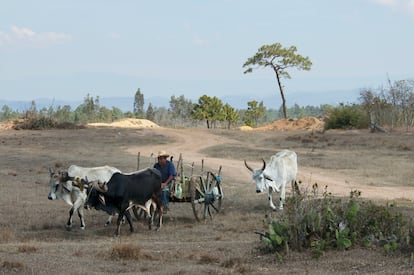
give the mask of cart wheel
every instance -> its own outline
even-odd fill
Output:
[[[223,195],[220,180],[211,172],[207,172],[207,176],[204,180],[202,176],[195,176],[191,177],[190,182],[191,198],[191,202],[194,214],[197,221],[205,220],[208,216],[213,219],[213,215],[219,213],[221,206]]]

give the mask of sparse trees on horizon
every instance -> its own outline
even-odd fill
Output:
[[[330,126],[346,128],[353,127],[363,127],[376,125],[392,129],[396,127],[403,127],[407,129],[414,127],[414,80],[399,80],[389,84],[388,88],[382,87],[378,89],[366,88],[360,90],[359,104],[344,105],[343,103],[336,107],[327,104],[318,106],[307,106],[303,107],[296,104],[286,110],[290,118],[299,118],[309,116],[322,116],[331,117]],[[229,128],[245,125],[256,127],[284,117],[282,105],[279,109],[266,108],[262,103],[255,100],[247,102],[247,108],[237,110],[227,103],[223,103],[220,99],[206,95],[201,96],[196,104],[182,96],[171,96],[169,109],[162,107],[157,107],[149,103],[148,107],[142,118],[147,118],[161,126],[170,127],[186,127]],[[136,118],[136,114],[130,111],[122,112],[118,107],[107,108],[100,105],[99,98],[87,94],[82,104],[72,110],[70,106],[44,107],[38,109],[34,100],[28,109],[22,112],[14,111],[5,104],[0,110],[0,121],[15,120],[19,118],[41,120],[40,126],[44,126],[50,123],[56,126],[55,122],[79,124],[85,124],[91,122],[110,122],[124,118]],[[143,102],[144,96],[138,88],[140,101]]]
[[[135,94],[134,99],[133,108],[133,112],[136,118],[144,118],[145,113],[144,110],[144,102],[145,104],[144,98],[144,94],[142,93],[141,92],[140,88],[138,88]]]

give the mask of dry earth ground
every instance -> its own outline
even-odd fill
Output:
[[[316,182],[321,186],[328,185],[328,189],[338,196],[346,196],[354,189],[362,190],[362,197],[371,199],[383,204],[392,202],[409,214],[412,210],[414,195],[413,175],[414,141],[412,133],[372,134],[362,131],[295,131],[268,129],[245,131],[236,130],[172,129],[131,125],[127,129],[118,124],[117,127],[91,127],[86,129],[31,131],[0,130],[0,274],[111,274],[115,273],[132,274],[302,274],[414,274],[406,255],[387,255],[380,249],[351,249],[347,251],[331,251],[314,260],[309,252],[292,252],[281,261],[273,255],[261,253],[259,238],[252,232],[264,229],[266,217],[278,214],[270,211],[265,194],[256,195],[249,171],[244,167],[243,160],[247,159],[250,165],[260,167],[262,157],[267,161],[271,154],[283,148],[290,148],[298,153],[299,177],[303,189]],[[167,150],[177,158],[181,152],[186,163],[194,162],[199,170],[202,158],[207,169],[215,171],[222,165],[223,188],[225,195],[221,213],[205,223],[196,223],[189,203],[173,203],[160,231],[149,231],[143,221],[134,221],[135,233],[129,233],[127,224],[122,226],[120,238],[113,238],[115,225],[104,227],[106,214],[93,210],[86,211],[86,230],[80,230],[77,216],[71,231],[64,229],[70,207],[62,201],[48,201],[48,168],[57,165],[67,167],[71,164],[86,166],[112,165],[126,172],[137,170],[137,153],[140,152],[140,168],[151,165],[155,159],[149,156],[161,149]]]

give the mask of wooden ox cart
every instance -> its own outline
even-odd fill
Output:
[[[185,203],[183,202],[191,203],[192,209],[196,220],[199,221],[205,220],[208,218],[212,219],[214,215],[219,213],[222,205],[222,201],[224,196],[221,184],[221,166],[219,167],[217,172],[208,171],[204,171],[204,160],[201,161],[201,168],[198,173],[194,172],[195,168],[194,162],[191,164],[186,164],[183,160],[181,153],[175,166],[177,171],[177,177],[170,190],[170,202],[179,203]],[[138,163],[137,167],[139,171],[140,155],[138,152]],[[173,161],[172,156],[169,161]]]

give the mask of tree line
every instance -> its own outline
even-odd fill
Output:
[[[108,123],[125,118],[131,118],[148,119],[161,126],[178,128],[186,127],[224,128],[229,129],[245,125],[253,127],[260,126],[285,117],[283,104],[279,109],[266,108],[262,101],[253,100],[246,103],[246,109],[236,109],[229,104],[222,102],[219,98],[203,95],[194,103],[183,96],[170,96],[169,107],[155,107],[150,102],[145,110],[145,97],[139,87],[135,94],[132,111],[123,112],[117,107],[108,108],[100,105],[99,96],[95,97],[88,94],[84,97],[83,103],[73,109],[68,105],[38,109],[34,100],[28,109],[20,112],[13,110],[6,105],[2,106],[0,113],[0,121],[17,120],[25,120],[30,122],[31,128],[47,128],[62,124],[84,125],[93,122],[103,122]],[[397,127],[405,127],[406,129],[414,127],[414,80],[400,80],[392,83],[388,82],[389,86],[376,89],[365,88],[360,90],[359,103],[346,104],[342,103],[337,106],[327,104],[318,106],[300,106],[296,104],[286,110],[287,118],[296,119],[310,116],[315,117],[326,117],[326,129],[337,128],[369,128],[373,130],[379,127],[386,127],[390,129]]]
[[[262,125],[283,117],[282,107],[279,109],[268,109],[264,106],[263,101],[252,100],[246,103],[246,109],[237,109],[226,103],[214,96],[202,95],[197,102],[193,102],[182,95],[178,96],[174,95],[170,97],[168,108],[155,106],[149,103],[145,109],[145,96],[139,87],[135,94],[133,103],[131,101],[132,111],[123,112],[120,108],[114,107],[110,109],[101,105],[99,96],[94,97],[88,94],[84,97],[83,103],[74,108],[68,105],[54,107],[54,106],[45,107],[38,109],[35,101],[32,101],[30,106],[27,110],[19,111],[12,110],[8,105],[3,105],[0,111],[0,121],[21,120],[31,121],[31,125],[35,128],[46,128],[55,126],[62,123],[67,124],[83,125],[94,122],[101,122],[108,123],[125,118],[129,118],[148,119],[161,126],[178,128],[183,127],[192,127],[225,128],[229,129],[243,125],[254,127]],[[319,107],[311,106],[301,107],[296,104],[291,108],[287,108],[291,118],[300,118],[306,116],[320,116],[324,114],[328,108],[327,104]]]
[[[99,96],[95,97],[88,94],[84,97],[83,103],[73,109],[68,105],[37,109],[34,100],[28,109],[20,112],[13,110],[6,105],[2,106],[0,113],[0,121],[17,120],[24,120],[29,121],[30,128],[47,128],[63,124],[83,125],[93,122],[103,122],[108,123],[126,118],[148,119],[161,126],[178,128],[191,127],[222,128],[230,129],[244,125],[255,127],[260,126],[285,117],[283,104],[279,109],[266,108],[262,101],[253,100],[246,103],[246,109],[236,109],[229,104],[222,102],[219,98],[206,95],[200,96],[196,103],[182,96],[170,96],[169,107],[155,107],[150,102],[145,110],[145,96],[139,87],[135,94],[132,111],[123,112],[117,107],[108,108],[100,105]],[[346,104],[342,103],[337,106],[327,104],[318,106],[300,106],[296,104],[286,110],[286,117],[293,119],[297,119],[310,116],[315,117],[326,117],[326,129],[337,128],[367,128],[386,127],[390,129],[397,127],[405,127],[406,129],[414,127],[414,80],[400,80],[392,83],[388,82],[389,86],[376,89],[365,88],[360,90],[359,103]]]

